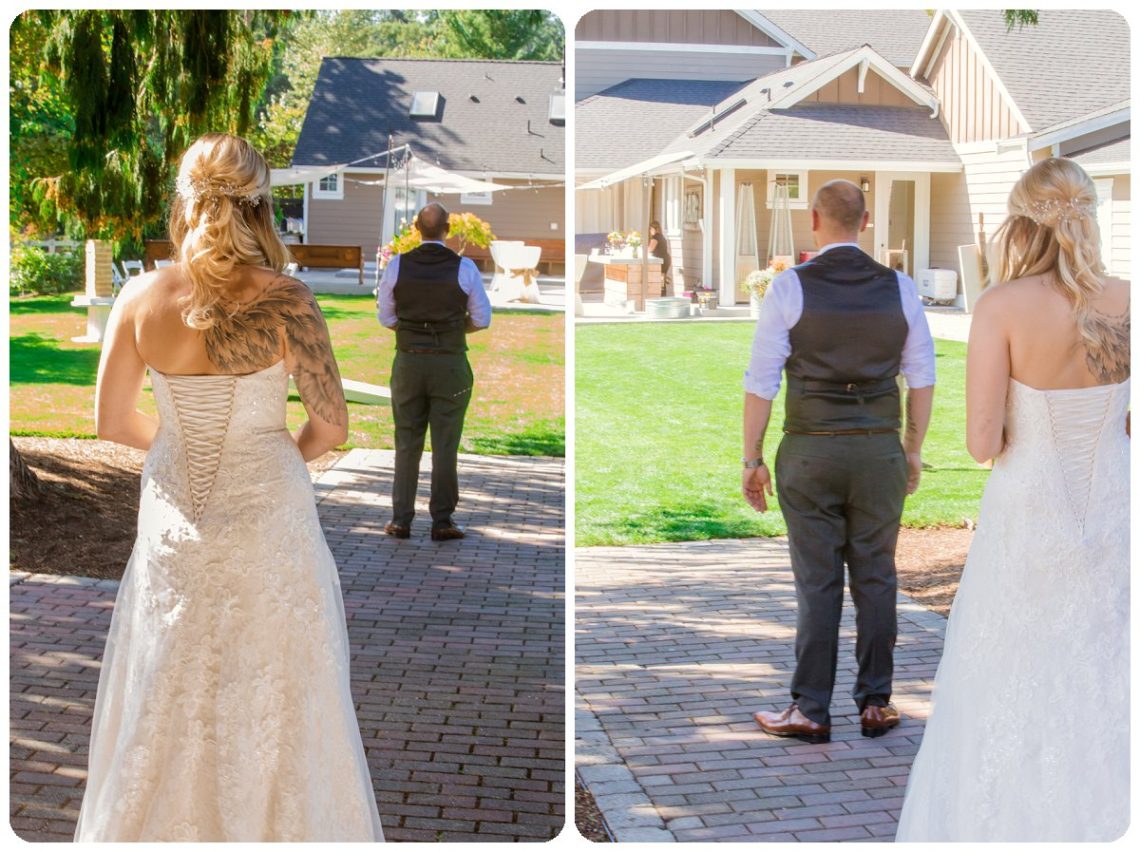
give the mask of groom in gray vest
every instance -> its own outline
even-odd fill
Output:
[[[395,432],[395,461],[392,520],[384,526],[386,534],[405,539],[410,536],[420,464],[428,428],[431,434],[432,452],[431,494],[429,508],[432,519],[431,539],[439,541],[463,538],[465,534],[451,519],[459,499],[457,456],[466,411],[472,391],[473,375],[466,356],[466,334],[489,327],[492,308],[475,262],[456,254],[443,243],[449,231],[449,212],[438,203],[430,203],[420,210],[414,222],[422,238],[421,246],[391,259],[377,288],[378,318],[382,325],[395,329],[397,350],[392,368],[391,401]]]
[[[921,448],[930,418],[935,375],[933,343],[913,280],[875,261],[860,249],[856,240],[869,221],[861,188],[843,179],[825,183],[813,198],[811,218],[818,256],[775,277],[763,301],[745,381],[743,493],[754,509],[764,512],[773,493],[772,476],[763,457],[763,441],[783,370],[787,376],[784,431],[774,466],[785,519],[797,596],[796,668],[791,684],[792,703],[780,711],[755,713],[756,721],[767,734],[813,742],[830,741],[830,706],[836,671],[845,564],[856,616],[858,674],[853,692],[864,736],[880,736],[899,723],[899,714],[890,702],[897,629],[895,547],[905,495],[916,491],[921,473]],[[906,379],[906,432],[900,443],[900,371]]]

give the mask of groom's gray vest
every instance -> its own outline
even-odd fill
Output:
[[[424,243],[418,247],[400,256],[397,278],[393,293],[397,316],[396,335],[396,348],[407,351],[430,351],[444,353],[466,352],[467,295],[459,284],[459,269],[463,258],[439,243]]]
[[[897,272],[876,262],[856,247],[840,246],[794,268],[804,291],[802,316],[790,332],[790,354],[786,362],[787,386],[785,432],[806,432],[898,429],[900,425],[900,397],[896,379],[909,327],[902,309]]]

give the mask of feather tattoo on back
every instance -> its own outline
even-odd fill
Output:
[[[208,358],[221,371],[233,374],[247,373],[265,368],[275,362],[279,354],[280,332],[283,328],[287,344],[295,362],[293,377],[303,402],[320,418],[335,425],[343,425],[348,418],[341,380],[331,346],[327,325],[311,290],[302,282],[283,274],[274,279],[259,296],[224,316],[205,332],[205,345]]]
[[[1097,342],[1097,346],[1091,346],[1086,337],[1085,344],[1085,355],[1088,368],[1102,383],[1119,383],[1130,377],[1130,316],[1126,315],[1122,318],[1112,317],[1096,314],[1089,314],[1084,322],[1086,334],[1090,334]]]

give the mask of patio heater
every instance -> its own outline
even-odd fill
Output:
[[[768,249],[768,264],[777,259],[785,259],[790,266],[795,263],[789,191],[786,181],[776,180],[773,187],[772,198],[772,213]]]
[[[749,294],[745,281],[750,273],[760,268],[760,259],[758,253],[757,221],[753,186],[749,181],[739,185],[736,211],[737,233],[736,232],[735,297],[737,302],[748,302]]]

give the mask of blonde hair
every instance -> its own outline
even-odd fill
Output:
[[[209,329],[219,320],[218,307],[225,297],[226,287],[236,267],[244,265],[263,265],[280,272],[290,260],[290,253],[278,236],[274,225],[270,189],[270,170],[262,156],[243,138],[221,133],[209,133],[198,138],[182,156],[169,222],[169,231],[177,261],[189,279],[191,287],[182,312],[187,326],[201,330]]]
[[[1074,161],[1064,158],[1049,158],[1037,163],[1025,172],[1011,191],[1008,202],[1009,215],[994,236],[998,249],[997,278],[999,282],[1050,273],[1055,285],[1072,303],[1078,329],[1088,349],[1095,352],[1104,345],[1090,311],[1090,299],[1102,291],[1105,270],[1100,251],[1100,235],[1095,216],[1097,201],[1095,186],[1085,171]]]

